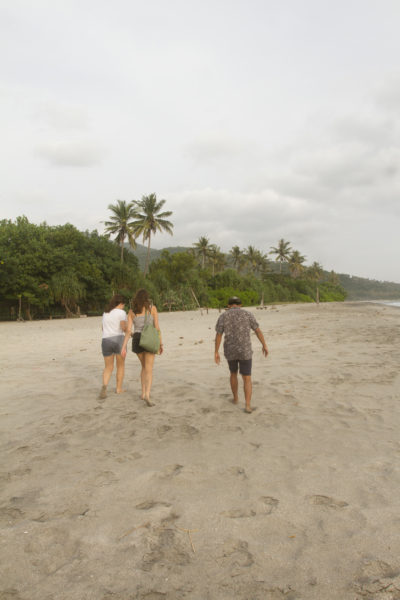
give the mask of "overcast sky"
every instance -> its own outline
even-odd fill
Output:
[[[328,270],[400,282],[400,0],[141,0],[0,0],[0,190],[1,218],[14,219],[23,213],[34,223],[62,224],[69,222],[82,230],[103,230],[102,221],[109,217],[108,205],[119,199],[129,201],[154,192],[173,212],[174,236],[157,235],[153,246],[190,245],[204,235],[227,252],[234,245],[252,245],[267,253],[282,237],[307,257],[308,265],[317,260]]]

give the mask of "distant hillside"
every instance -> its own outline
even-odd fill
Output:
[[[374,280],[345,274],[338,274],[340,283],[346,291],[348,300],[396,300],[400,299],[400,284],[392,282]],[[150,262],[157,260],[160,256],[163,250],[166,250],[172,254],[186,251],[190,248],[181,246],[167,247],[163,249],[150,249]],[[138,243],[136,248],[133,252],[138,259],[140,267],[143,271],[145,265],[145,261],[147,252],[147,247]],[[279,268],[278,264],[271,261],[272,272],[279,272]],[[287,272],[286,265],[283,265],[283,272]],[[330,274],[325,271],[327,277]]]
[[[348,300],[396,300],[400,299],[400,284],[392,282],[373,280],[345,274],[340,274],[338,275],[340,283],[346,291]]]
[[[173,254],[177,252],[184,252],[189,249],[186,247],[177,246],[175,247],[167,247],[161,250],[157,249],[150,248],[150,263],[160,258],[162,251],[166,250]],[[136,249],[132,251],[126,243],[126,248],[133,252],[133,254],[138,258],[140,268],[144,271],[146,257],[147,253],[147,246],[137,243]]]

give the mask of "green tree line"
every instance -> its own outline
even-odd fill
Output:
[[[141,287],[147,287],[159,310],[184,310],[205,307],[221,308],[226,305],[229,296],[240,295],[244,305],[279,302],[343,301],[345,293],[334,273],[327,274],[317,262],[308,268],[304,264],[305,258],[282,239],[269,253],[275,255],[275,262],[253,246],[242,249],[235,245],[227,255],[204,235],[188,249],[171,254],[167,251],[162,252],[160,258],[149,263],[150,239],[160,230],[172,234],[173,224],[165,218],[173,213],[162,210],[165,200],[158,201],[154,193],[138,202],[127,203],[122,200],[108,207],[112,216],[106,224],[106,236],[96,232],[80,232],[71,224],[56,226],[31,224],[24,215],[14,221],[4,220],[0,222],[0,319],[24,319],[101,314],[107,301],[114,292],[124,293],[128,299]],[[148,243],[146,265],[142,273],[132,250],[139,235]]]

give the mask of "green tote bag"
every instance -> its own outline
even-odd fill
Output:
[[[158,330],[154,326],[148,318],[148,314],[146,310],[145,316],[145,320],[143,330],[142,329],[139,345],[147,351],[155,354],[159,351],[160,345],[160,338]]]

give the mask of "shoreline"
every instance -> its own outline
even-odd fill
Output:
[[[266,303],[263,305],[243,306],[244,310],[260,309],[264,309],[287,306],[314,306],[327,305],[362,304],[370,303],[378,305],[400,307],[400,300],[381,300],[377,299],[371,300],[363,300],[350,300],[326,302],[322,302],[318,303],[314,302],[286,302]],[[43,319],[24,319],[20,321],[14,319],[4,320],[0,320],[0,327],[2,323],[24,323],[41,322],[56,321],[60,322],[67,321],[74,321],[82,319],[91,319],[100,318],[102,314],[96,315],[81,314],[73,317],[59,316]],[[211,308],[205,307],[182,311],[167,311],[159,312],[160,315],[187,313],[201,313],[202,310],[205,313],[213,311],[221,312],[226,308]]]
[[[257,339],[253,336],[253,403],[258,409],[251,415],[245,415],[242,389],[239,407],[231,405],[228,368],[213,364],[213,348],[218,310],[159,313],[166,353],[155,358],[153,396],[156,406],[148,409],[140,399],[138,361],[130,351],[126,361],[125,394],[110,393],[102,405],[97,401],[103,364],[100,349],[101,317],[30,322],[29,328],[3,321],[2,331],[8,342],[0,348],[1,383],[0,514],[3,534],[0,549],[3,572],[0,595],[15,600],[38,600],[58,598],[62,588],[63,600],[189,599],[248,600],[359,600],[400,593],[400,543],[394,524],[398,516],[397,495],[400,482],[399,454],[400,330],[397,308],[368,302],[282,304],[263,310],[252,309],[269,345],[270,356],[264,360]]]

